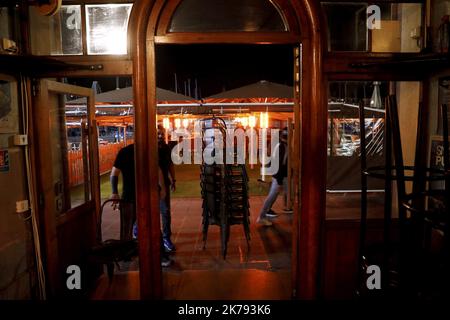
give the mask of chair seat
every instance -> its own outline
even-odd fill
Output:
[[[125,241],[121,240],[111,239],[103,242],[103,243],[96,246],[91,249],[90,256],[91,260],[100,263],[109,263],[121,261],[130,259],[138,253],[138,244],[136,240],[129,240]]]

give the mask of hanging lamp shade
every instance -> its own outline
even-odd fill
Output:
[[[378,109],[382,109],[383,106],[382,105],[380,89],[380,82],[375,82],[373,83],[374,87],[373,93],[370,102],[370,107]]]

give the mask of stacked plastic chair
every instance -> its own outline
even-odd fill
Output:
[[[249,245],[250,237],[249,214],[250,210],[249,201],[249,195],[248,178],[245,165],[231,165],[227,164],[225,167],[225,208],[226,212],[225,216],[227,221],[226,225],[228,229],[226,233],[229,237],[229,229],[231,225],[243,224],[243,227],[248,247]]]
[[[201,166],[201,192],[203,201],[202,205],[203,209],[203,235],[204,249],[206,246],[207,236],[210,224],[220,226],[222,256],[225,260],[227,253],[227,247],[230,236],[230,229],[231,225],[243,224],[248,247],[250,239],[249,214],[248,177],[246,171],[245,165],[231,164],[209,164],[203,163]],[[226,138],[226,125],[224,120],[220,118],[214,117],[202,120],[202,130],[217,129],[222,133],[224,149]]]

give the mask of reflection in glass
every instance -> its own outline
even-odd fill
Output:
[[[68,182],[70,198],[70,203],[72,208],[90,200],[89,169],[84,167],[88,165],[88,139],[87,132],[88,116],[85,110],[69,111],[66,106],[65,111],[65,128],[67,151],[67,160]]]
[[[281,14],[271,1],[263,0],[217,0],[213,1],[209,0],[184,0],[179,5],[174,14],[169,27],[169,32],[236,32],[243,31],[247,32],[270,31],[287,31],[288,29]]]
[[[128,21],[132,6],[132,4],[106,4],[104,5],[86,5],[87,27],[87,50],[88,54],[127,54],[127,33]]]
[[[30,28],[32,53],[36,55],[82,55],[82,38],[81,7],[78,5],[63,5],[56,15],[49,17],[40,15],[35,7],[30,7]]]
[[[62,214],[69,210],[85,203],[91,199],[89,171],[88,150],[89,137],[87,133],[88,131],[88,116],[86,111],[68,112],[66,106],[66,99],[65,95],[59,94],[49,94],[49,102],[50,140],[53,173],[56,199],[58,212]]]
[[[328,118],[328,133],[327,152],[328,156],[327,189],[337,193],[343,190],[360,190],[360,158],[361,154],[360,137],[360,103],[364,104],[366,143],[366,157],[368,166],[375,166],[384,164],[385,111],[382,103],[388,92],[388,84],[384,82],[355,82],[340,81],[329,83]],[[369,184],[370,189],[375,190],[382,189],[383,185],[379,180],[370,179]],[[374,91],[379,98],[377,108],[371,102]]]
[[[367,51],[367,27],[366,23],[367,17],[366,12],[367,4],[344,3],[323,3],[322,5],[327,18],[328,28],[328,42],[330,51]]]
[[[381,9],[381,28],[372,30],[372,41],[371,39],[372,52],[419,52],[423,45],[422,22],[422,3],[379,3],[377,4]]]

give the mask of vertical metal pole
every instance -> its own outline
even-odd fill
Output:
[[[402,151],[401,136],[399,125],[398,111],[396,99],[396,96],[392,95],[389,98],[389,112],[392,129],[393,148],[394,152],[395,167],[397,190],[397,199],[399,218],[400,230],[400,246],[399,265],[400,285],[406,294],[408,291],[408,287],[415,282],[415,277],[414,270],[416,270],[417,261],[415,261],[411,258],[417,253],[412,250],[410,234],[407,220],[406,209],[403,207],[402,202],[405,196],[405,186],[404,167]]]
[[[191,97],[191,80],[189,77],[188,82],[188,96]]]
[[[388,278],[390,265],[389,264],[389,259],[391,254],[390,241],[392,210],[392,137],[390,119],[390,115],[389,98],[386,98],[385,103],[385,147],[384,145],[385,151],[385,188],[383,230],[383,255],[382,278],[382,288],[386,290],[389,282]]]
[[[444,230],[444,265],[447,271],[450,266],[450,167],[449,142],[448,135],[449,137],[448,122],[448,108],[446,104],[442,104],[441,109],[442,113],[443,125],[443,136],[444,158],[445,185],[445,220],[446,230]],[[450,276],[446,272],[445,276],[444,291],[450,284]]]
[[[367,227],[367,176],[365,172],[367,168],[366,153],[365,126],[365,117],[364,102],[362,99],[359,105],[360,135],[360,155],[361,177],[361,208],[360,231],[359,256],[358,269],[359,285],[363,286],[363,269],[365,250],[365,243]]]
[[[178,84],[177,79],[177,75],[175,72],[174,76],[175,86],[175,92],[178,93]]]
[[[327,114],[329,114],[330,128],[330,155],[328,156],[332,157],[333,155],[334,149],[333,151],[334,141],[334,119],[330,113]]]

